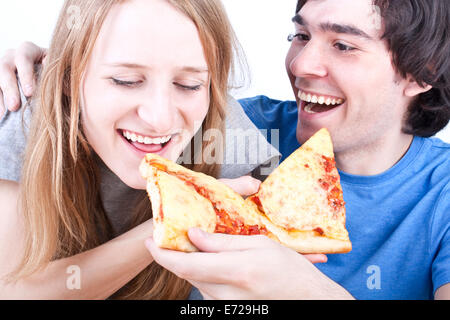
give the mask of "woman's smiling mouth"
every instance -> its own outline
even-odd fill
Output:
[[[174,135],[171,135],[159,137],[156,138],[143,135],[131,131],[125,130],[119,130],[119,134],[123,137],[125,141],[137,151],[141,153],[159,153],[171,142]]]

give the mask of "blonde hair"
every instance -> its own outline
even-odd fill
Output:
[[[26,240],[23,259],[11,278],[17,280],[30,275],[43,268],[51,261],[75,255],[98,246],[112,238],[112,230],[103,208],[100,195],[100,177],[95,153],[91,150],[80,125],[80,102],[79,95],[82,76],[102,25],[112,6],[128,0],[65,0],[47,57],[47,62],[42,74],[39,91],[36,97],[26,151],[21,184],[21,209],[24,215]],[[210,93],[210,107],[203,126],[203,131],[213,128],[223,131],[229,78],[237,42],[220,0],[166,0],[191,19],[197,27],[204,50],[211,78]],[[114,294],[112,298],[123,299],[187,299],[191,285],[153,262],[124,287]],[[144,190],[137,206],[132,227],[139,225],[152,217],[150,203]],[[217,176],[220,170],[217,164],[203,164],[189,166],[194,170]],[[80,14],[77,28],[70,28],[67,24],[67,12],[76,7]],[[203,142],[205,147],[211,142]]]

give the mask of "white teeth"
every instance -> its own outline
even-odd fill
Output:
[[[157,145],[163,144],[171,140],[172,136],[168,136],[159,138],[153,138],[137,135],[133,133],[131,133],[127,131],[123,131],[123,136],[127,139],[132,141],[133,142],[137,142],[142,143],[148,145],[152,144]]]
[[[307,113],[313,114],[317,113],[312,110],[313,105],[311,104],[307,104],[304,109]]]
[[[306,101],[307,97],[307,95],[306,94],[302,92],[301,95],[299,94],[300,99],[304,101]]]
[[[346,100],[338,98],[333,98],[322,96],[312,95],[312,94],[299,91],[298,96],[300,100],[317,104],[321,104],[332,105],[341,104]]]

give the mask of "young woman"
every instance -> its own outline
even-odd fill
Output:
[[[193,286],[154,263],[143,242],[152,234],[152,215],[145,189],[145,183],[138,171],[139,163],[147,152],[157,153],[174,161],[188,148],[195,134],[214,128],[223,132],[229,73],[232,67],[234,51],[233,34],[220,0],[67,0],[63,7],[46,60],[32,112],[32,124],[29,132],[20,186],[12,182],[0,181],[0,200],[3,210],[0,220],[0,297],[10,299],[20,298],[43,299],[104,299],[108,297],[126,299],[185,299]],[[208,164],[203,161],[190,168],[218,177],[220,164]],[[75,291],[67,282],[73,270],[79,270],[79,282]],[[258,184],[249,177],[242,180],[250,186],[246,193],[256,192]],[[203,147],[211,146],[214,142],[205,141]],[[74,22],[72,12],[79,13]]]

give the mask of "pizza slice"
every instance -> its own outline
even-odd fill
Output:
[[[302,253],[342,253],[351,251],[352,247],[345,225],[346,220],[345,207],[339,174],[335,165],[332,141],[328,130],[323,129],[318,132],[282,163],[261,185],[258,193],[248,198],[245,202],[252,203],[257,210],[271,222],[265,225],[281,242]]]
[[[223,233],[237,235],[255,235],[262,234],[271,237],[261,220],[261,215],[236,192],[218,180],[202,173],[192,171],[154,154],[147,154],[140,167],[140,171],[143,177],[147,179],[147,191],[151,201],[154,220],[154,239],[156,244],[164,248],[189,252],[198,251],[189,240],[187,232],[191,227],[198,227],[206,232],[215,233]]]
[[[200,227],[203,231],[240,235],[265,235],[301,253],[341,253],[351,251],[351,246],[345,226],[345,209],[337,170],[334,165],[331,138],[326,130],[321,130],[277,168],[261,186],[259,192],[245,200],[230,188],[214,178],[202,173],[192,171],[154,154],[147,154],[140,167],[141,175],[147,179],[147,190],[151,201],[154,219],[154,241],[163,248],[192,252],[198,250],[189,240],[187,233],[190,227]]]

